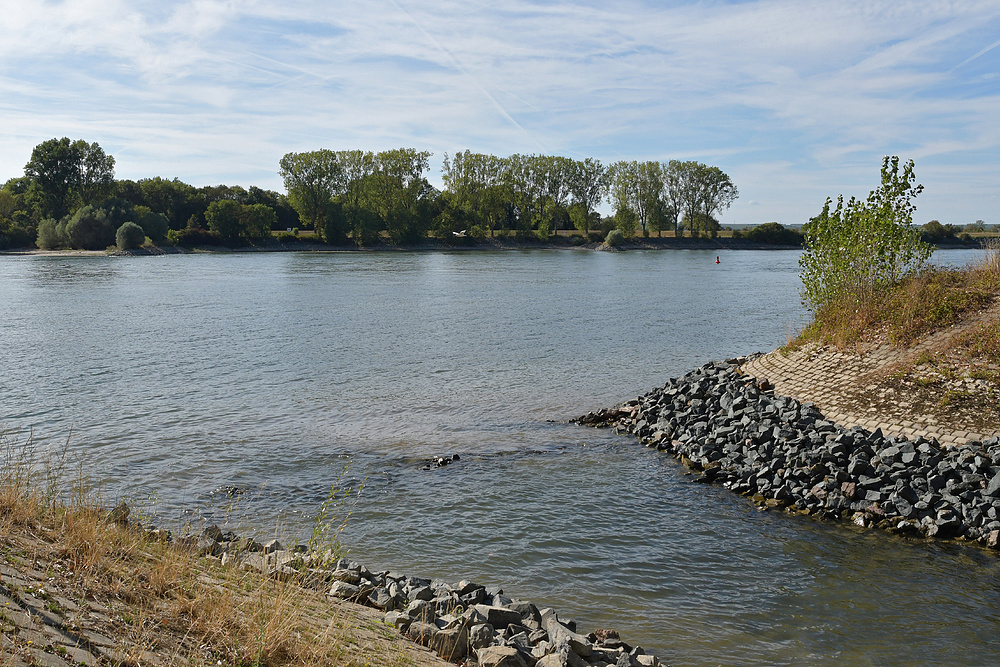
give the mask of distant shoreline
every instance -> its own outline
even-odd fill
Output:
[[[612,248],[603,243],[573,243],[581,237],[554,237],[546,241],[529,239],[491,238],[480,241],[465,238],[448,241],[429,239],[422,243],[409,245],[392,245],[387,243],[361,247],[350,245],[337,246],[308,241],[286,243],[275,241],[265,244],[230,247],[221,245],[185,247],[179,246],[147,246],[128,251],[110,250],[45,250],[34,248],[24,248],[0,250],[0,256],[154,256],[170,254],[213,253],[221,254],[265,252],[344,252],[351,253],[443,251],[494,251],[548,249],[569,249],[619,252],[633,250],[795,250],[802,246],[767,244],[744,239],[724,238],[655,237],[630,239],[617,248]],[[983,247],[981,239],[965,241],[955,238],[937,243],[937,249],[975,249]]]

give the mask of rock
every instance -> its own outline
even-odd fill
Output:
[[[586,658],[590,656],[592,652],[592,647],[587,638],[574,632],[560,622],[557,617],[551,616],[545,620],[545,629],[548,633],[550,642],[555,645],[566,643],[574,653],[581,657]]]
[[[432,624],[419,621],[412,621],[407,630],[407,635],[410,639],[419,644],[425,646],[430,646],[433,637],[438,633],[438,629]]]
[[[356,600],[361,594],[360,588],[358,586],[341,581],[335,581],[332,585],[328,593],[329,596],[349,600]]]
[[[122,527],[127,527],[130,513],[130,508],[126,502],[121,501],[110,511],[109,516],[110,521]]]
[[[519,624],[522,620],[522,615],[518,612],[504,607],[484,605],[475,605],[472,610],[479,614],[483,621],[489,624],[495,628],[505,628],[511,624]]]
[[[361,575],[360,570],[340,569],[335,569],[331,575],[331,577],[335,580],[355,585],[359,584],[361,580]]]
[[[430,646],[442,659],[454,662],[463,658],[466,656],[469,642],[469,636],[467,627],[463,626],[459,626],[438,631],[430,640]]]
[[[490,646],[494,635],[494,628],[488,624],[477,624],[469,627],[469,644],[471,648],[476,649],[484,648]]]
[[[203,535],[211,539],[216,542],[221,542],[223,539],[223,532],[217,524],[212,524],[207,527],[203,530]]]
[[[279,550],[283,550],[281,543],[276,539],[274,539],[263,545],[262,550],[266,554],[268,554]]]
[[[998,472],[989,482],[984,492],[984,495],[993,497],[1000,496],[1000,472]]]
[[[512,647],[500,646],[491,646],[476,651],[476,656],[480,667],[528,667],[524,659],[518,650]]]
[[[387,588],[383,587],[379,587],[369,593],[368,598],[368,602],[378,609],[385,611],[389,611],[395,609],[399,606],[399,600],[389,592]]]
[[[397,611],[390,611],[385,615],[384,622],[403,632],[407,630],[412,621],[412,619],[403,612]]]
[[[437,615],[433,604],[428,601],[420,600],[415,600],[408,605],[405,611],[406,615],[413,619],[429,623],[433,622]]]

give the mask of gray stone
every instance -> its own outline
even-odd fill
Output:
[[[438,631],[430,640],[430,646],[442,659],[454,662],[466,657],[469,641],[468,629],[464,626],[459,626]]]
[[[480,624],[472,625],[469,630],[469,643],[472,648],[477,649],[484,648],[491,645],[494,635],[494,628],[488,624]]]
[[[407,630],[407,635],[410,639],[419,644],[425,646],[430,646],[433,637],[438,633],[438,629],[432,624],[419,621],[413,621],[409,626]]]
[[[405,610],[406,615],[413,619],[429,623],[433,621],[437,615],[435,611],[434,605],[427,601],[421,600],[415,600],[408,605]]]
[[[546,619],[545,624],[545,629],[548,633],[550,642],[556,645],[567,643],[574,653],[584,658],[590,657],[592,650],[592,646],[586,637],[578,634],[571,630],[565,625],[559,621],[557,617],[553,616]]]
[[[331,577],[335,580],[354,585],[360,584],[361,576],[360,570],[342,569],[337,569],[332,572]]]
[[[493,646],[477,650],[476,655],[479,667],[528,667],[524,659],[516,648],[503,646]]]
[[[388,611],[385,616],[384,621],[387,625],[391,625],[397,629],[405,632],[413,620],[403,612],[399,611]]]
[[[522,616],[519,612],[504,607],[485,605],[475,605],[472,609],[480,615],[485,621],[495,628],[505,628],[511,624],[520,624],[522,620]]]
[[[994,496],[992,497],[1000,496],[1000,473],[997,473],[989,482],[984,492],[985,496]]]
[[[359,587],[342,581],[335,581],[332,585],[327,595],[338,598],[352,600],[356,599],[360,596],[361,592]]]

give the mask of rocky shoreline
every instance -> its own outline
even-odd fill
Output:
[[[720,484],[766,508],[776,508],[883,529],[914,537],[961,540],[1000,549],[1000,440],[995,437],[944,448],[934,438],[890,436],[858,426],[845,428],[826,420],[813,405],[775,394],[768,381],[740,373],[740,368],[756,355],[708,364],[628,402],[580,417],[574,422],[596,427],[616,427],[619,432],[637,436],[644,445],[670,454],[701,474],[697,481]]]
[[[332,556],[329,552],[298,546],[286,550],[277,539],[264,544],[211,525],[198,534],[173,539],[169,531],[146,527],[149,537],[168,541],[206,557],[325,592],[330,597],[372,607],[385,613],[384,622],[415,642],[435,652],[440,658],[469,667],[657,667],[666,664],[640,647],[626,644],[614,629],[597,629],[586,635],[578,633],[575,621],[561,618],[552,610],[506,596],[501,587],[489,587],[463,580],[456,584],[388,571],[375,572],[357,562]],[[128,507],[121,504],[110,513],[113,521],[128,523]]]

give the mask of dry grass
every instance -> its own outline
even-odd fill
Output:
[[[64,599],[85,600],[108,610],[101,620],[66,620],[66,626],[95,622],[94,630],[116,641],[115,658],[126,664],[170,664],[256,666],[301,665],[388,665],[443,664],[418,651],[380,624],[378,613],[355,605],[335,602],[293,580],[279,580],[254,570],[225,565],[161,541],[140,529],[114,521],[111,512],[102,508],[99,495],[82,484],[63,485],[58,461],[39,461],[31,437],[0,432],[3,467],[0,471],[0,563],[40,582],[37,587],[57,588]]]
[[[866,343],[888,341],[897,346],[904,346],[929,333],[959,323],[965,318],[990,306],[1000,295],[1000,243],[993,242],[987,245],[982,256],[970,266],[962,269],[931,269],[904,281],[889,291],[864,298],[849,295],[820,309],[798,339],[790,343],[789,347],[795,348],[806,342],[832,344],[842,350],[854,349]]]

